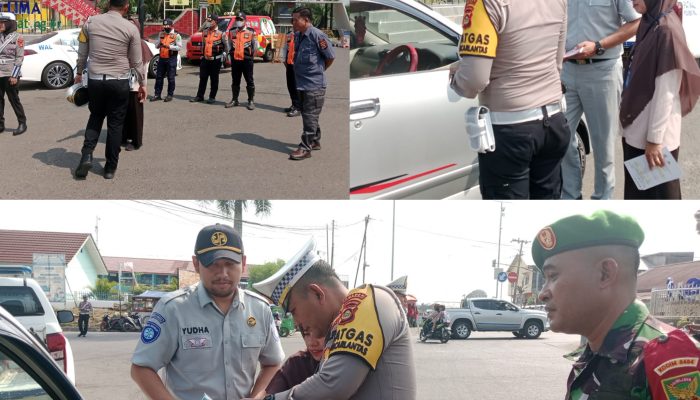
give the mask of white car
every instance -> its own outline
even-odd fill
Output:
[[[22,79],[26,81],[41,81],[48,89],[61,89],[72,85],[78,56],[78,36],[81,28],[76,28],[51,32],[27,42],[25,49],[25,55],[22,67]],[[148,74],[149,78],[155,78],[157,64],[159,53],[155,45],[146,41],[152,56],[148,61]],[[177,70],[182,68],[179,55]]]
[[[33,333],[38,340],[45,345],[52,358],[64,372],[71,382],[75,385],[75,373],[74,360],[71,345],[65,336],[59,323],[71,322],[74,318],[70,310],[61,310],[56,313],[39,284],[33,278],[13,277],[2,276],[0,280],[0,306],[7,311],[29,331]]]

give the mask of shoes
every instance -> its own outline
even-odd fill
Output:
[[[138,149],[131,143],[128,143],[125,147],[125,150],[128,151],[133,151]]]
[[[209,104],[214,104],[215,102],[215,98],[213,98],[209,97],[211,98],[207,99],[206,103]]]
[[[296,108],[292,105],[293,106],[288,107],[283,110],[285,113],[289,113],[290,112],[294,109]]]
[[[202,102],[204,99],[200,97],[194,97],[189,100],[189,102]]]
[[[0,133],[4,132],[5,128],[4,121],[1,125],[0,123]]]
[[[232,99],[230,102],[226,103],[225,108],[230,108],[235,107],[240,105],[239,101],[236,99]]]
[[[287,111],[287,116],[290,117],[295,117],[300,115],[300,111],[298,109],[294,108],[292,108],[288,113]]]
[[[170,95],[169,95],[162,101],[167,102],[168,102],[172,101],[173,97]]]
[[[248,101],[246,108],[249,110],[253,110],[255,109],[255,105],[253,101]]]
[[[109,168],[105,167],[104,172],[104,176],[103,174],[104,179],[113,179],[115,175],[116,171],[116,168]]]
[[[163,100],[161,97],[162,96],[157,95],[159,96],[152,96],[150,100],[150,102],[153,102]]]
[[[81,179],[85,179],[89,171],[92,167],[93,158],[91,153],[83,154],[79,163],[75,171],[75,177]]]
[[[23,123],[19,123],[19,125],[17,129],[13,132],[13,136],[17,136],[22,134],[27,131],[27,127],[26,123],[22,122]]]
[[[317,150],[321,150],[321,145],[319,141],[313,141],[311,145],[311,150],[315,151]]]
[[[300,146],[300,147],[289,155],[289,159],[294,160],[301,160],[312,157],[311,156],[311,151],[304,148]]]

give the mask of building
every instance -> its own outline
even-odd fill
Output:
[[[692,262],[694,257],[694,252],[661,252],[648,255],[642,256],[640,258],[648,268],[646,269],[651,269],[660,266],[665,266],[665,265],[681,263]]]
[[[537,303],[539,294],[544,284],[544,279],[541,273],[535,266],[527,265],[520,255],[516,255],[507,270],[508,273],[516,273],[518,276],[515,283],[509,283],[508,288],[508,292],[514,304],[521,305],[533,304]]]
[[[692,261],[653,267],[639,275],[637,281],[637,297],[644,301],[650,300],[652,289],[663,289],[667,288],[667,278],[671,278],[676,285],[683,286],[691,279],[700,279],[700,261]]]
[[[105,263],[90,233],[49,232],[12,230],[0,230],[0,265],[25,266],[31,268],[33,277],[42,287],[52,303],[56,305],[74,302],[72,292],[86,290],[94,285],[99,276],[106,275],[107,271]]]

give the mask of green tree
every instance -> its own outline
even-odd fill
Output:
[[[257,266],[255,266],[249,269],[249,275],[248,288],[252,288],[253,284],[264,280],[271,276],[281,268],[285,264],[285,260],[279,259],[274,262],[267,262],[264,264]]]
[[[225,216],[230,219],[233,218],[233,228],[243,237],[242,224],[242,217],[243,211],[248,209],[252,204],[255,208],[255,215],[267,216],[271,213],[272,205],[269,200],[215,200],[213,201],[205,201],[205,203],[215,202],[218,210]]]
[[[97,280],[95,284],[91,289],[94,293],[108,293],[115,287],[117,283],[115,282],[111,282],[107,279],[105,278],[101,278]]]

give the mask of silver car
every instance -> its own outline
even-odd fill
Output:
[[[350,60],[350,193],[351,199],[381,199],[417,198],[426,199],[459,198],[479,198],[477,153],[470,148],[466,131],[465,114],[468,108],[477,104],[476,99],[466,99],[456,94],[449,86],[449,65],[458,61],[457,49],[461,34],[461,26],[423,4],[412,0],[354,0],[350,3],[349,18],[352,29]],[[584,138],[580,147],[583,162],[587,151],[587,135],[583,124],[580,133]]]

